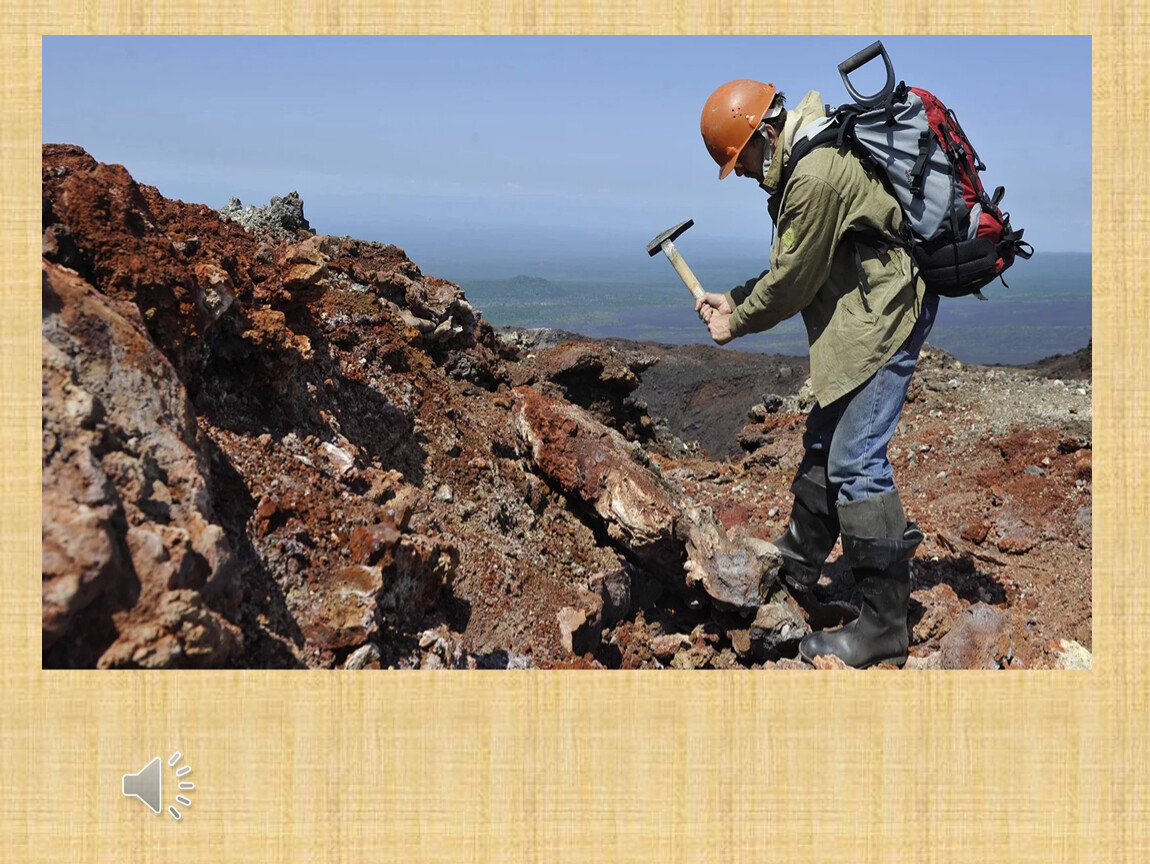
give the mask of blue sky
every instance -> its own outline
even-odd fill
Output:
[[[656,233],[689,217],[697,223],[679,244],[688,261],[705,262],[731,255],[763,258],[771,236],[764,195],[751,181],[733,175],[721,183],[699,135],[699,113],[709,93],[725,80],[747,77],[774,82],[794,105],[812,88],[832,105],[849,101],[836,65],[877,37],[45,37],[43,41],[43,141],[79,144],[100,161],[123,164],[137,181],[157,186],[164,196],[220,207],[233,195],[252,205],[297,189],[313,229],[401,245],[425,272],[453,279],[516,275],[626,277],[651,272],[644,247]],[[882,37],[898,78],[933,91],[955,111],[986,165],[984,185],[1007,187],[1003,205],[1039,252],[1089,252],[1091,231],[1091,43],[1089,37]],[[860,90],[877,90],[877,64],[858,73]]]

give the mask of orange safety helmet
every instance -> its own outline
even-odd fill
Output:
[[[701,118],[701,133],[709,153],[720,167],[719,180],[724,179],[732,170],[739,156],[769,109],[776,93],[773,83],[766,84],[748,79],[740,79],[725,83],[713,92],[704,106]]]

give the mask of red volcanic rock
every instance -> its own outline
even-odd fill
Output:
[[[912,592],[912,598],[924,607],[921,618],[912,625],[912,637],[915,644],[927,643],[945,636],[965,610],[965,606],[950,585],[941,583],[927,590]]]
[[[233,550],[214,512],[206,460],[201,449],[192,408],[171,363],[152,345],[136,306],[100,294],[73,271],[45,262],[43,266],[42,370],[43,374],[43,631],[47,661],[132,665],[137,655],[146,656],[148,666],[222,663],[240,644],[238,631],[219,618],[235,607],[240,595]],[[152,633],[156,638],[179,640],[176,618],[197,620],[196,650],[148,650],[146,634],[133,622],[160,616],[169,622]],[[116,639],[114,659],[100,657],[109,639]],[[179,615],[172,611],[171,591],[180,592]]]
[[[957,623],[941,640],[941,669],[997,669],[1004,668],[1013,655],[1013,642],[1008,618],[1000,611],[983,603],[978,603],[959,619]]]
[[[691,501],[636,458],[635,448],[617,432],[604,426],[580,408],[544,396],[529,388],[516,388],[515,424],[518,434],[531,451],[533,460],[549,479],[580,500],[600,519],[608,536],[667,585],[688,599],[697,600],[698,586],[720,607],[747,610],[757,609],[763,600],[764,583],[769,585],[777,571],[765,572],[764,564],[749,548],[730,542],[710,510]]]
[[[363,565],[375,565],[383,559],[388,565],[394,560],[394,549],[400,543],[401,534],[398,527],[385,523],[368,527],[359,527],[353,530],[350,540],[350,547],[352,559]]]
[[[785,530],[809,397],[806,359],[694,346],[589,341],[571,333],[493,330],[457,285],[426,275],[395,245],[314,234],[302,219],[302,202],[290,195],[268,227],[168,197],[69,144],[43,147],[42,572],[43,663],[56,667],[639,668],[812,668],[794,658],[798,637],[826,617],[839,624],[856,585],[837,548],[804,609],[774,583],[778,559],[768,541]],[[904,505],[928,537],[915,560],[911,647],[918,663],[956,665],[1057,666],[1062,640],[1091,647],[1091,402],[1089,382],[1042,379],[1019,369],[969,367],[930,347],[924,353],[890,452]],[[1008,643],[965,622],[972,602],[1001,615]]]

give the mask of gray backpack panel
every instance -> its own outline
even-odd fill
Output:
[[[912,229],[919,238],[929,241],[939,236],[948,225],[952,211],[966,212],[960,181],[956,177],[934,134],[929,131],[925,106],[917,95],[908,92],[906,102],[894,105],[893,122],[888,124],[885,107],[859,112],[853,122],[853,136],[884,171]],[[912,192],[910,176],[919,148],[920,137],[927,131],[928,151],[921,198]],[[968,238],[974,238],[982,206],[977,205],[965,218],[960,218],[960,230],[965,229]],[[803,127],[796,136],[796,142],[812,137],[829,125],[829,118],[818,120]]]

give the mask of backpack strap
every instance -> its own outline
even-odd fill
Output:
[[[786,186],[800,160],[811,152],[822,147],[833,146],[840,148],[844,146],[846,127],[832,123],[812,137],[804,138],[793,145],[787,162],[782,170],[780,180],[774,194],[781,197]]]
[[[914,198],[920,199],[924,198],[924,192],[923,183],[929,155],[929,148],[933,133],[928,129],[920,133],[918,141],[918,152],[916,160],[910,172],[910,190]]]

